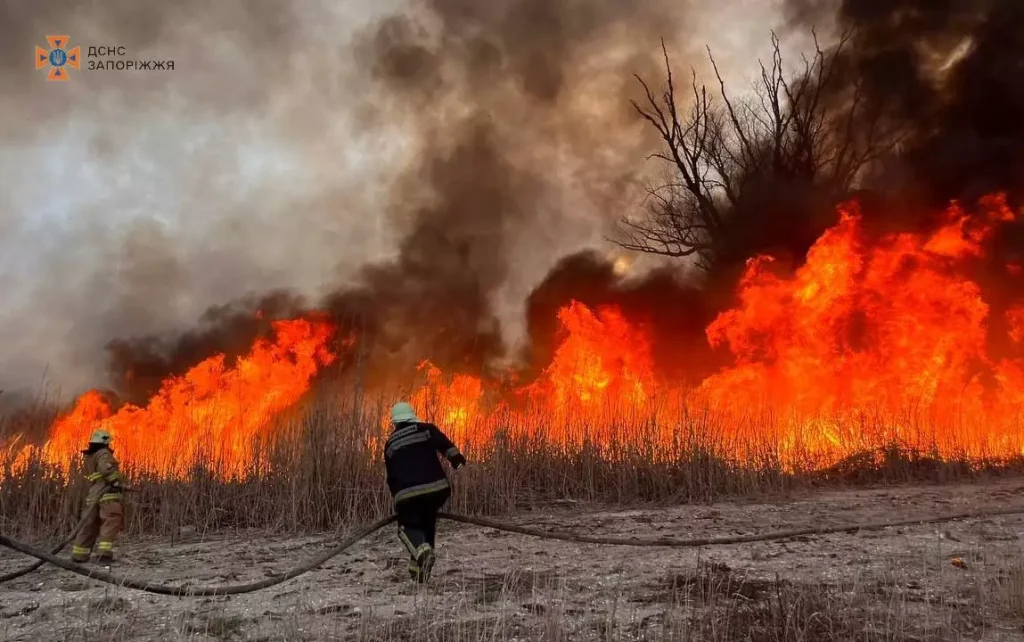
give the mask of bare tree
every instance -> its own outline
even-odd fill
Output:
[[[757,249],[758,235],[770,226],[771,204],[792,206],[796,198],[817,205],[833,203],[847,196],[866,167],[895,149],[899,139],[898,129],[888,126],[883,113],[868,108],[860,85],[845,86],[840,60],[848,35],[828,52],[820,47],[815,33],[813,57],[803,57],[803,68],[792,79],[785,74],[778,36],[772,33],[773,56],[767,67],[762,61],[753,99],[738,102],[731,97],[710,49],[708,54],[718,85],[714,93],[698,83],[697,73],[692,70],[688,106],[681,113],[677,89],[665,45],[662,41],[667,80],[659,97],[640,76],[636,76],[646,95],[645,104],[631,103],[638,114],[658,131],[664,146],[651,157],[669,164],[668,180],[648,189],[641,219],[623,218],[617,243],[626,249],[675,257],[692,257],[704,270],[723,259],[744,258]]]

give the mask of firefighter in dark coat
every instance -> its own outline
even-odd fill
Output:
[[[411,557],[409,569],[412,579],[422,583],[428,581],[435,559],[434,547],[437,513],[451,496],[450,484],[440,463],[438,455],[443,455],[457,471],[465,464],[466,459],[450,439],[435,425],[420,421],[410,404],[401,401],[393,406],[391,416],[393,430],[385,445],[384,454],[388,486],[393,498],[398,524],[399,538]]]

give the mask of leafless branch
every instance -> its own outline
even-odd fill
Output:
[[[644,95],[643,104],[632,102],[633,109],[659,133],[663,147],[649,157],[666,163],[670,175],[661,186],[648,190],[640,220],[623,220],[617,244],[626,249],[675,257],[695,257],[698,265],[708,267],[729,248],[738,226],[750,223],[749,192],[773,184],[823,191],[826,198],[840,199],[853,188],[866,166],[893,152],[900,143],[899,131],[887,124],[882,114],[869,112],[862,85],[845,86],[841,80],[840,58],[851,34],[844,34],[828,51],[821,46],[816,32],[812,31],[814,48],[810,56],[801,56],[802,65],[792,74],[786,71],[778,35],[771,33],[772,59],[758,62],[760,74],[754,99],[736,102],[730,94],[710,47],[707,54],[719,89],[713,96],[692,71],[682,107],[665,42],[661,42],[666,82],[658,93],[641,77],[636,76]]]

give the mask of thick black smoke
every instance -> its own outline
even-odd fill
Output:
[[[653,1],[628,6],[614,0],[507,0],[485,3],[456,0],[427,0],[417,5],[422,13],[388,17],[366,35],[359,47],[359,58],[390,97],[389,113],[403,113],[414,119],[419,157],[394,194],[393,213],[409,225],[394,262],[364,270],[363,300],[383,355],[372,361],[387,369],[406,369],[425,354],[440,364],[478,372],[505,352],[500,325],[522,315],[514,309],[568,248],[567,239],[599,238],[610,222],[628,208],[651,136],[629,111],[627,87],[633,72],[655,68],[654,43],[664,36],[671,38],[682,15],[679,6]]]
[[[970,209],[984,195],[1004,191],[1015,209],[1024,202],[1024,83],[1024,3],[1015,0],[898,0],[876,1],[846,0],[788,0],[793,25],[801,30],[827,19],[835,19],[837,30],[850,36],[841,56],[845,85],[857,84],[865,88],[864,99],[870,110],[883,113],[903,130],[901,147],[877,171],[864,177],[868,222],[877,229],[934,224],[934,215],[955,199]],[[1008,266],[1024,260],[1024,220],[1001,227],[985,262],[973,277],[983,286],[990,307],[990,347],[993,354],[1002,354],[1006,348],[1003,312],[1020,301],[1020,280]]]
[[[476,370],[508,349],[508,338],[524,335],[523,300],[561,256],[601,242],[613,221],[634,205],[637,182],[652,135],[630,112],[634,73],[656,70],[659,39],[678,49],[686,7],[667,0],[650,0],[630,6],[611,0],[414,1],[389,13],[376,2],[342,8],[316,0],[259,5],[232,0],[214,5],[63,1],[32,3],[0,2],[0,143],[0,185],[9,197],[0,207],[0,228],[8,238],[20,238],[27,280],[13,271],[0,273],[0,287],[12,294],[0,316],[0,384],[32,385],[44,363],[71,392],[100,383],[97,371],[105,345],[112,385],[129,400],[144,398],[162,376],[181,371],[216,350],[234,354],[268,327],[251,316],[268,291],[330,310],[364,332],[384,370],[407,370],[423,357]],[[175,59],[175,72],[78,72],[67,84],[46,84],[30,63],[32,49],[52,33],[70,34],[72,46],[124,46],[130,60]],[[27,169],[68,156],[95,177],[94,194],[61,193]],[[366,23],[344,34],[335,27],[352,16]]]
[[[292,293],[256,295],[211,307],[196,328],[177,333],[117,329],[106,347],[112,386],[121,397],[137,402],[152,394],[162,377],[183,371],[214,351],[234,356],[269,329],[269,320],[315,308],[330,311],[342,331],[357,333],[375,373],[383,377],[410,373],[424,357],[446,367],[479,372],[499,358],[510,356],[509,335],[523,337],[528,330],[522,302],[562,256],[602,242],[615,220],[634,205],[653,134],[633,115],[628,102],[637,88],[632,74],[656,71],[661,38],[677,49],[686,8],[666,0],[652,0],[629,6],[613,0],[504,0],[489,3],[426,0],[371,22],[344,49],[325,50],[322,55],[350,57],[355,70],[348,96],[366,96],[355,112],[360,126],[381,136],[401,131],[403,155],[394,170],[395,180],[379,193],[377,211],[349,212],[343,193],[332,196],[316,213],[301,212],[294,225],[327,228],[332,217],[374,217],[396,242],[391,259],[367,261],[315,295]],[[284,53],[302,47],[300,18],[282,5],[280,10],[240,18],[235,47],[255,47],[268,60],[267,87],[295,72]],[[148,36],[125,36],[121,30],[75,31],[84,39],[152,53],[152,45],[186,28],[200,29],[185,10],[117,6],[108,10],[124,12],[124,30],[135,24]],[[272,97],[247,95],[226,78],[223,89],[208,86],[208,98],[239,114],[258,113]],[[52,14],[5,7],[7,15],[23,35],[46,28]],[[160,283],[154,298],[132,303],[133,309],[152,314],[189,286]],[[176,261],[167,261],[170,270],[149,269],[147,283],[174,278]],[[355,237],[337,248],[338,255],[366,253]],[[91,24],[85,5],[65,8],[80,23]],[[320,101],[309,100],[312,121],[326,108]],[[256,248],[244,257],[258,267],[265,262]],[[347,89],[338,87],[322,96],[333,102]],[[21,35],[11,48],[29,46],[30,36]],[[234,15],[227,7],[217,14],[230,23]],[[212,36],[221,27],[199,30]],[[213,261],[210,275],[221,272]]]
[[[865,88],[865,99],[902,125],[906,135],[893,168],[873,180],[869,187],[940,207],[953,198],[968,203],[993,190],[1006,191],[1019,200],[1024,191],[1024,87],[1020,81],[1024,68],[1024,4],[1015,0],[908,0],[876,1],[842,0],[830,1],[788,0],[794,27],[802,30],[834,18],[838,29],[851,37],[842,53],[849,83],[858,82]]]
[[[211,307],[202,316],[194,327],[170,343],[155,336],[136,338],[115,339],[107,344],[109,384],[121,400],[141,406],[158,391],[163,380],[170,374],[179,374],[213,354],[225,354],[229,364],[237,357],[249,351],[257,338],[272,335],[272,320],[300,316],[308,311],[308,303],[291,293],[281,292],[258,297],[248,297],[232,303]]]
[[[712,352],[705,338],[704,330],[717,314],[717,302],[704,285],[682,278],[678,270],[670,267],[653,270],[637,280],[622,279],[611,262],[595,252],[584,252],[564,258],[531,295],[526,304],[530,341],[523,356],[527,375],[536,375],[547,366],[560,338],[557,310],[573,299],[595,310],[605,306],[616,306],[651,339],[654,365],[659,375],[679,384],[696,383],[722,365],[721,356]]]
[[[174,207],[193,213],[187,235],[150,222],[117,235],[94,229],[81,241],[106,248],[92,259],[100,276],[79,286],[58,278],[89,266],[42,275],[33,309],[52,309],[51,329],[14,352],[13,364],[25,363],[55,335],[79,345],[106,345],[111,384],[126,400],[143,401],[165,375],[180,372],[215,351],[236,355],[269,330],[269,320],[325,308],[345,333],[356,333],[375,376],[401,376],[426,357],[448,368],[479,372],[498,359],[520,355],[536,370],[553,347],[554,310],[572,296],[590,304],[617,302],[654,327],[662,354],[686,354],[699,363],[714,362],[704,349],[702,328],[725,303],[726,287],[681,286],[669,271],[656,271],[645,281],[622,287],[607,260],[581,251],[601,243],[615,221],[638,206],[645,157],[658,143],[628,105],[637,88],[633,73],[655,80],[662,72],[658,43],[663,37],[672,53],[688,49],[690,2],[601,0],[417,0],[393,14],[374,17],[348,41],[310,28],[331,12],[318,2],[279,3],[254,10],[248,3],[149,5],[134,3],[0,3],[0,71],[7,91],[0,93],[3,142],[22,142],[64,118],[102,116],[106,125],[83,143],[95,166],[136,165],[131,146],[162,117],[174,124],[217,114],[228,134],[206,132],[206,154],[177,150],[186,168],[161,194],[190,196]],[[864,83],[867,100],[906,130],[904,145],[864,186],[877,200],[876,221],[910,204],[933,206],[1000,188],[1018,197],[1024,186],[1024,89],[1020,88],[1024,10],[1011,0],[865,2],[789,0],[794,26],[803,30],[827,18],[856,31],[842,58],[848,81]],[[159,81],[91,76],[63,101],[55,101],[22,58],[57,24],[82,43],[124,45],[142,57],[175,57],[192,71]],[[394,164],[328,189],[278,202],[279,193],[310,177],[284,173],[269,184],[248,185],[229,207],[224,204],[222,169],[242,162],[220,151],[223,142],[268,136],[266,158],[274,158],[283,144],[296,156],[315,159],[317,184],[337,180],[336,165],[359,167],[386,158]],[[803,250],[830,217],[767,224],[779,237],[796,236]],[[125,127],[113,106],[126,104],[147,116]],[[77,348],[59,358],[78,365],[95,355]],[[364,155],[345,160],[347,140],[359,141]],[[673,61],[681,77],[691,60],[676,54]],[[227,60],[244,61],[259,73],[245,74]],[[85,209],[78,219],[100,218],[104,212]],[[91,313],[73,328],[59,321]],[[509,337],[528,337],[527,347],[509,345]],[[219,62],[226,73],[202,73]],[[9,218],[0,204],[0,231]],[[186,329],[209,307],[198,328]],[[757,211],[790,211],[788,204]]]

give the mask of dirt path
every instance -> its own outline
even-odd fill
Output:
[[[169,598],[98,584],[50,567],[0,587],[0,640],[250,640],[423,639],[451,641],[485,639],[808,639],[953,639],[1024,640],[1023,516],[1008,516],[857,534],[842,534],[787,541],[686,550],[589,546],[535,539],[444,523],[439,530],[439,560],[431,586],[421,590],[408,582],[401,549],[390,527],[314,572],[260,593],[224,598]],[[837,524],[1024,504],[1024,479],[977,485],[896,487],[807,494],[771,502],[623,509],[574,506],[530,512],[510,521],[607,535],[664,536],[727,535],[810,525]],[[226,536],[170,544],[159,541],[125,541],[117,573],[139,578],[202,584],[240,583],[276,574],[324,550],[323,537],[273,538]],[[25,559],[0,551],[0,573],[21,565]]]

